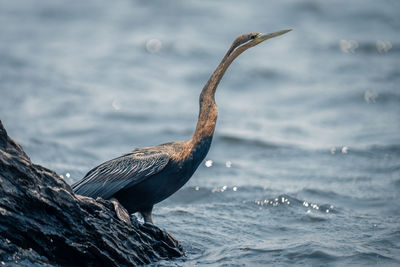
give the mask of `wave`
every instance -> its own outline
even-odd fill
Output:
[[[102,115],[105,119],[114,121],[131,122],[129,123],[136,122],[146,122],[150,119],[149,118],[148,114],[144,113],[140,114],[136,114],[120,111],[118,112],[109,112]]]
[[[400,170],[400,165],[397,163],[400,156],[400,144],[390,144],[388,145],[373,145],[367,146],[363,148],[362,147],[356,148],[358,147],[352,147],[350,153],[358,157],[365,158],[369,160],[373,159],[380,160],[384,160],[388,163],[380,168],[374,168],[374,172],[384,173],[396,171]]]
[[[388,263],[394,264],[399,262],[396,258],[377,252],[354,251],[350,255],[348,250],[339,251],[336,249],[329,247],[316,241],[310,242],[306,242],[302,244],[291,244],[289,240],[289,244],[275,245],[264,245],[257,247],[250,247],[246,246],[217,249],[217,250],[209,253],[215,262],[225,262],[228,260],[238,265],[245,258],[247,263],[252,262],[260,264],[270,264],[275,261],[288,264],[303,265],[301,264],[312,265],[326,265],[327,262],[333,263],[334,262],[339,265],[358,264],[370,264],[374,262],[377,264]]]
[[[306,144],[282,143],[275,143],[255,138],[248,137],[244,137],[239,135],[222,133],[216,136],[222,142],[229,145],[238,145],[276,150],[280,149],[303,152],[313,152],[327,154],[327,152],[334,154],[339,155],[343,148],[343,146],[313,146],[311,147]],[[367,145],[350,146],[346,152],[342,152],[345,154],[350,153],[354,155],[366,156],[386,154],[393,154],[400,157],[400,144],[365,144]],[[336,152],[337,153],[332,153],[332,149]]]
[[[271,142],[267,142],[262,140],[256,139],[246,138],[241,136],[229,134],[220,134],[218,137],[219,140],[228,144],[242,145],[247,146],[253,146],[272,149],[285,148],[292,148],[290,145],[273,143]]]
[[[364,263],[369,265],[373,262],[375,262],[378,266],[385,263],[398,264],[400,263],[400,261],[394,258],[395,257],[386,256],[380,253],[374,252],[359,252],[349,256],[337,258],[345,265],[350,264],[358,264],[362,265]]]

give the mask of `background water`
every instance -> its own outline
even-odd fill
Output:
[[[0,118],[11,136],[21,143],[33,161],[55,170],[70,183],[81,179],[88,170],[102,162],[127,152],[134,148],[190,138],[197,118],[199,92],[236,36],[251,31],[269,32],[289,28],[294,31],[247,51],[235,61],[220,84],[216,97],[219,108],[219,119],[213,144],[207,158],[210,168],[202,164],[187,185],[172,197],[155,207],[154,220],[158,226],[168,229],[184,246],[187,255],[182,259],[160,262],[164,265],[305,265],[400,265],[400,259],[400,59],[400,2],[364,0],[350,1],[240,1],[98,1],[21,0],[17,1],[0,1]]]

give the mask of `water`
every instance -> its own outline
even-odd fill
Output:
[[[55,170],[70,183],[79,180],[89,169],[106,160],[140,147],[190,138],[197,118],[199,92],[237,34],[255,31],[269,32],[289,28],[294,31],[247,51],[234,62],[221,83],[216,96],[219,109],[219,118],[214,141],[206,160],[188,183],[175,195],[155,207],[154,220],[158,226],[168,229],[185,247],[186,257],[172,261],[162,261],[161,265],[297,265],[400,265],[400,90],[400,36],[399,1],[350,1],[244,1],[233,4],[229,1],[35,1],[0,1],[0,117],[11,136],[21,143],[33,161]]]

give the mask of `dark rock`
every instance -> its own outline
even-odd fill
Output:
[[[20,146],[8,136],[0,120],[0,266],[5,265],[31,266],[36,265],[44,266],[49,265],[88,266],[126,266],[149,263],[159,260],[182,256],[183,250],[176,240],[171,237],[168,233],[151,224],[141,224],[134,220],[130,226],[117,219],[112,203],[106,200],[100,199],[95,200],[91,198],[75,195],[69,185],[53,171],[39,165],[33,164]]]

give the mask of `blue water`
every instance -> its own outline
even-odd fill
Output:
[[[16,1],[0,1],[0,118],[11,136],[20,142],[33,161],[55,170],[69,183],[79,180],[93,167],[134,148],[187,139],[192,135],[197,117],[199,92],[233,40],[239,34],[253,31],[268,32],[291,28],[292,32],[264,43],[246,52],[235,61],[220,84],[216,97],[219,108],[219,117],[215,136],[206,164],[202,164],[189,182],[173,196],[155,207],[154,220],[157,225],[168,230],[182,243],[187,255],[183,258],[159,263],[166,266],[217,265],[277,265],[345,266],[350,265],[400,265],[400,28],[400,1],[346,0],[324,1],[217,1],[101,1],[20,0]]]

